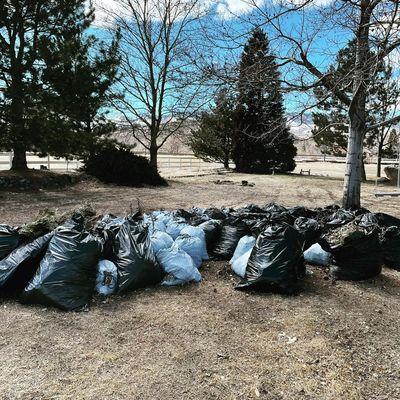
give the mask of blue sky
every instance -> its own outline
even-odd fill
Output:
[[[216,13],[215,19],[217,24],[229,26],[235,32],[244,35],[237,40],[244,44],[248,36],[247,34],[251,28],[253,23],[257,23],[260,19],[255,11],[254,4],[249,4],[254,1],[256,6],[263,7],[268,6],[267,1],[274,7],[273,0],[203,0],[207,6],[211,5]],[[350,37],[345,32],[341,32],[336,29],[325,28],[314,38],[310,52],[312,61],[322,70],[326,69],[334,60],[335,55],[338,49],[344,46],[348,41]],[[107,23],[106,18],[106,14],[102,9],[111,9],[118,12],[118,0],[95,0],[94,4],[97,8],[96,16],[98,28],[96,33],[100,33]],[[278,55],[287,53],[288,49],[287,44],[274,39],[275,34],[274,29],[267,25],[262,28],[268,33],[271,40],[271,47],[274,53]],[[300,103],[306,102],[306,97],[302,94],[285,94],[285,100],[287,111],[291,113],[296,111]],[[297,29],[300,24],[300,19],[299,15],[290,13],[283,21],[283,29],[295,35]],[[233,58],[239,58],[242,49],[239,46],[236,50],[230,51],[226,51],[220,48],[217,48],[214,55],[223,61],[225,57],[231,62]],[[287,67],[283,67],[281,72],[284,77],[295,82],[299,79],[298,70],[293,71]],[[308,24],[313,24],[313,15],[317,9],[309,6],[303,15],[306,19]],[[330,0],[316,0],[314,3],[316,7],[330,3]],[[291,0],[292,2],[298,2],[302,0]]]

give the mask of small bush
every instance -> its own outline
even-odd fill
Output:
[[[123,146],[110,143],[106,143],[96,147],[94,151],[84,159],[84,164],[82,169],[88,174],[93,176],[105,183],[112,183],[125,186],[141,186],[146,185],[159,186],[163,186],[167,185],[166,181],[161,177],[155,168],[150,165],[148,160],[144,157],[133,154],[129,148]]]

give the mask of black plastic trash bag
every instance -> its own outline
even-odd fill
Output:
[[[275,224],[268,227],[258,237],[249,259],[246,269],[245,278],[236,287],[238,290],[253,289],[261,291],[278,291],[290,294],[297,290],[298,279],[305,275],[305,268],[303,254],[304,238],[295,228],[287,224]]]
[[[178,209],[173,213],[175,217],[180,218],[182,218],[188,221],[193,218],[197,216],[196,215],[194,212],[190,212],[186,210],[182,209]]]
[[[191,219],[190,220],[188,223],[193,226],[198,226],[203,223],[209,221],[210,219],[208,216],[204,215],[197,215]]]
[[[386,229],[385,229],[382,235],[382,247],[384,262],[386,266],[400,271],[400,227],[392,226]]]
[[[286,223],[290,225],[293,225],[295,218],[287,212],[286,211],[284,212],[271,212],[269,217],[269,221],[272,223],[278,224],[282,223]]]
[[[310,247],[317,242],[321,235],[322,230],[319,224],[315,219],[311,219],[303,217],[300,217],[295,220],[294,227],[303,235],[305,240],[304,251]]]
[[[297,218],[301,217],[308,218],[313,218],[313,219],[317,216],[317,212],[313,210],[307,208],[303,206],[294,206],[296,207],[289,208],[287,211],[292,217],[297,219]]]
[[[250,221],[246,221],[247,224],[250,230],[252,235],[257,238],[266,228],[273,224],[274,223],[270,221],[270,218],[265,218],[267,219],[262,219]]]
[[[5,257],[19,245],[20,236],[17,230],[7,225],[0,225],[0,260]]]
[[[31,243],[20,246],[10,253],[7,257],[0,261],[0,293],[12,296],[19,294],[19,292],[23,290],[34,275],[39,266],[40,261],[46,252],[49,242],[53,235],[53,233],[49,233],[31,242]]]
[[[315,212],[315,216],[313,218],[317,220],[320,224],[324,225],[332,219],[332,217],[336,211],[340,209],[340,207],[336,205],[332,205],[322,208],[319,207],[312,210]]]
[[[325,205],[324,210],[328,210],[334,212],[339,210],[340,208],[340,206],[336,204],[332,204],[327,206],[326,207]]]
[[[122,217],[116,216],[112,214],[107,214],[102,217],[102,218],[96,225],[94,229],[94,230],[105,231],[103,230],[113,231],[113,232],[117,233],[120,227],[125,221],[126,219]]]
[[[287,212],[287,210],[285,207],[278,205],[275,203],[267,203],[263,208],[263,210],[268,212],[275,213],[280,213]]]
[[[335,280],[350,280],[355,281],[373,278],[381,273],[383,260],[382,254],[382,250],[379,238],[379,229],[374,229],[369,232],[357,232],[357,234],[344,239],[342,244],[327,247],[322,240],[321,245],[324,249],[332,254],[332,264],[330,270],[330,276]]]
[[[206,215],[210,218],[214,220],[223,220],[227,218],[226,214],[221,210],[217,208],[209,208],[205,210],[204,213]]]
[[[38,270],[21,295],[21,300],[26,303],[39,304],[56,307],[68,311],[82,308],[90,302],[95,287],[97,268],[101,247],[98,241],[88,232],[81,230],[79,226],[71,223],[57,228],[48,246],[47,252],[41,262]]]
[[[359,207],[361,208],[352,208],[350,209],[353,213],[356,216],[354,217],[359,217],[365,214],[369,214],[370,212],[369,210],[363,207]]]
[[[244,207],[239,209],[238,212],[241,213],[264,213],[267,212],[258,206],[254,204],[249,204]]]
[[[255,213],[243,212],[241,213],[235,213],[231,215],[231,219],[236,218],[238,218],[246,222],[249,226],[253,226],[259,222],[262,221],[270,221],[271,215],[272,214],[267,212],[259,213]]]
[[[400,219],[384,213],[367,213],[357,218],[358,225],[367,228],[377,225],[382,228],[387,228],[393,226],[400,227]]]
[[[113,261],[117,267],[118,271],[118,293],[122,293],[160,283],[163,277],[163,272],[156,260],[151,246],[150,237],[148,230],[141,222],[135,222],[127,220],[120,228],[116,236],[114,246],[114,255],[111,261]]]
[[[93,234],[99,241],[102,247],[102,253],[101,255],[103,259],[111,259],[113,256],[113,247],[115,238],[121,226],[126,220],[125,218],[115,216],[111,214],[106,214],[95,226],[93,230]]]
[[[348,210],[343,209],[339,209],[331,216],[326,224],[326,227],[333,228],[339,227],[344,225],[354,220],[355,216],[353,212]]]
[[[208,254],[211,255],[218,241],[221,234],[222,229],[221,222],[217,220],[209,220],[199,225],[200,229],[201,227],[205,233],[205,235],[207,250]]]
[[[221,233],[212,254],[216,259],[229,261],[233,255],[237,245],[240,239],[244,236],[250,234],[250,230],[246,222],[241,219],[228,219],[223,222],[222,227]]]

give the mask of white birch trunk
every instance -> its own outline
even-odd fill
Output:
[[[350,125],[347,151],[346,166],[343,193],[343,207],[347,209],[354,208],[359,208],[361,204],[360,202],[362,173],[361,169],[362,165],[364,131],[358,126]]]
[[[369,76],[369,72],[366,66],[369,53],[369,24],[371,17],[371,0],[365,0],[360,3],[360,17],[359,28],[356,34],[357,39],[356,58],[354,69],[353,94],[353,98],[349,107],[349,117],[350,123],[346,162],[346,169],[344,182],[342,206],[346,209],[360,208],[361,204],[362,160],[363,156],[363,145],[366,129],[366,110],[367,84]]]

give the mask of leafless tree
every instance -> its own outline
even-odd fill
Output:
[[[119,31],[121,39],[120,45],[121,53],[121,76],[118,89],[122,94],[113,104],[130,126],[130,135],[149,151],[151,164],[156,167],[158,150],[162,147],[170,136],[181,130],[185,123],[209,101],[204,91],[204,75],[200,73],[195,61],[201,39],[197,33],[198,21],[205,17],[206,11],[201,0],[118,0],[116,10],[107,10],[112,20],[110,29]]]
[[[264,2],[256,0],[245,0],[246,4],[252,6],[254,12],[244,22],[266,28],[271,40],[276,43],[279,50],[280,65],[284,67],[286,72],[283,77],[286,90],[302,93],[311,93],[317,87],[323,87],[332,96],[336,97],[347,109],[349,120],[349,128],[346,167],[343,192],[343,204],[344,208],[360,207],[361,175],[364,137],[368,132],[400,122],[400,115],[396,114],[373,125],[367,125],[367,115],[368,111],[366,102],[371,86],[371,79],[381,60],[386,59],[400,48],[400,0],[348,0],[332,1],[310,0],[280,0]],[[351,38],[356,40],[356,60],[351,75],[351,96],[343,90],[343,82],[335,79],[321,60],[333,57],[338,48],[343,47]],[[311,109],[318,104],[303,104],[301,113]],[[329,44],[328,39],[337,41]],[[300,94],[299,99],[305,98]]]
[[[400,86],[397,77],[393,77],[391,71],[385,75],[386,80],[384,83],[384,87],[379,88],[372,101],[371,107],[374,109],[376,116],[375,121],[386,121],[393,118],[399,113],[400,99]],[[392,123],[388,123],[379,127],[369,135],[371,143],[366,143],[376,147],[377,153],[377,178],[381,177],[382,161],[383,153],[385,149],[393,153],[393,150],[398,151],[398,137],[396,123],[396,118]]]

